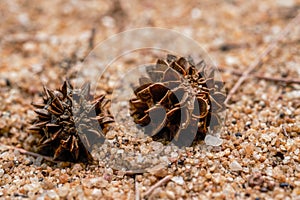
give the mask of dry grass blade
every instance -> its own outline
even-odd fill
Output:
[[[227,106],[229,101],[232,97],[234,93],[235,94],[238,89],[242,84],[249,76],[250,73],[255,70],[258,66],[262,64],[262,59],[265,57],[275,48],[279,41],[289,33],[293,27],[300,23],[300,12],[294,19],[289,22],[289,23],[277,37],[269,44],[266,48],[248,68],[242,75],[230,91],[224,103],[225,103]]]
[[[157,188],[166,183],[174,176],[171,175],[169,175],[165,177],[156,183],[152,186],[144,193],[144,197],[148,196]]]
[[[12,146],[8,146],[8,145],[1,144],[0,147],[2,147],[6,149],[12,150],[16,150],[23,154],[28,155],[35,157],[42,157],[44,160],[49,161],[54,163],[58,163],[58,161],[54,161],[52,157],[46,156],[36,153],[28,151],[24,149]]]
[[[252,74],[250,75],[258,79],[262,79],[264,80],[276,82],[280,82],[288,84],[300,84],[300,79],[287,78],[275,77],[271,77],[260,74]],[[219,71],[223,72],[227,72],[233,75],[240,76],[244,75],[243,74],[243,72],[239,71],[235,71],[228,69],[220,67],[218,67]]]
[[[89,39],[89,50],[93,50],[93,49],[95,46],[95,42],[96,28],[92,28],[91,33]]]
[[[140,200],[140,196],[139,185],[138,181],[135,179],[135,200]]]

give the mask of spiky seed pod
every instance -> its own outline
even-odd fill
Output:
[[[95,99],[90,93],[90,84],[86,83],[79,89],[74,89],[72,85],[66,81],[60,89],[54,91],[44,87],[44,91],[43,102],[39,103],[33,103],[37,116],[35,120],[33,120],[32,125],[29,129],[32,132],[40,134],[41,138],[38,146],[38,150],[42,155],[53,156],[54,160],[76,162],[89,162],[93,160],[90,151],[93,144],[103,142],[110,123],[114,122],[113,118],[107,108],[108,100],[102,95]]]
[[[134,91],[135,97],[129,100],[130,108],[130,113],[136,123],[144,127],[147,134],[151,135],[154,140],[161,141],[166,144],[172,141],[179,146],[184,146],[189,145],[203,139],[209,130],[215,130],[220,123],[220,119],[218,113],[225,109],[224,103],[225,99],[225,95],[222,91],[223,83],[214,79],[214,70],[208,70],[210,69],[203,60],[196,65],[191,57],[187,58],[181,57],[179,58],[173,55],[168,55],[166,60],[159,59],[155,65],[146,67],[148,77],[142,77],[139,79],[140,85]]]

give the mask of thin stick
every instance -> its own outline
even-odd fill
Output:
[[[96,28],[92,28],[91,33],[89,40],[89,48],[91,51],[94,47],[95,40]]]
[[[255,73],[257,74],[249,74],[249,76],[252,76],[258,79],[261,79],[269,81],[278,82],[282,82],[288,84],[294,84],[292,83],[300,84],[300,79],[287,78],[275,77],[271,77],[259,74]],[[241,76],[244,74],[240,71],[235,71],[224,68],[218,67],[218,70],[222,72],[227,72],[233,75]]]
[[[284,136],[288,137],[288,135],[284,124],[282,124],[282,129]]]
[[[174,176],[171,175],[169,175],[165,177],[156,183],[152,186],[145,192],[144,197],[147,196],[148,196],[157,188],[166,183]]]
[[[138,174],[142,174],[146,172],[146,170],[142,169],[134,170],[130,170],[126,171],[118,169],[119,168],[112,167],[113,170],[119,174],[123,175],[122,176],[126,175],[130,176]]]
[[[287,33],[289,33],[291,29],[297,25],[300,21],[300,13],[292,20],[291,20],[287,26],[281,32],[266,48],[248,68],[242,75],[233,87],[229,92],[226,99],[224,103],[227,104],[228,104],[229,101],[236,92],[243,82],[248,78],[250,73],[255,70],[255,68],[261,65],[262,63],[262,59],[268,55],[277,45],[280,40],[284,37],[285,37]]]
[[[35,157],[41,157],[45,160],[55,163],[58,163],[58,161],[54,161],[51,157],[45,156],[37,153],[31,152],[21,148],[10,146],[2,144],[1,143],[0,147],[3,147],[7,149],[16,150],[23,154],[29,155]]]
[[[140,200],[140,196],[139,185],[138,181],[136,180],[136,176],[134,180],[135,180],[135,200]]]

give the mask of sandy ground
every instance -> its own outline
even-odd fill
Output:
[[[34,153],[37,136],[29,134],[26,129],[35,115],[30,103],[39,100],[43,85],[53,89],[58,88],[66,78],[72,77],[87,55],[95,45],[116,33],[135,28],[157,27],[175,30],[197,41],[207,52],[213,62],[219,67],[227,92],[231,89],[240,76],[255,60],[299,12],[300,0],[290,0],[240,1],[236,0],[218,1],[155,1],[151,0],[111,1],[61,1],[57,0],[49,1],[23,1],[13,0],[0,2],[0,163],[0,199],[7,199],[169,199],[300,199],[300,83],[287,84],[286,79],[300,79],[300,28],[299,24],[293,26],[285,37],[280,39],[278,43],[232,97],[227,108],[224,129],[221,133],[222,145],[217,147],[211,147],[203,142],[197,146],[180,149],[172,148],[164,149],[163,164],[151,167],[145,171],[126,172],[120,167],[118,171],[104,159],[93,165],[49,162],[41,157],[16,149],[21,148]],[[111,92],[118,76],[126,71],[131,64],[140,63],[139,59],[147,60],[147,56],[138,55],[124,63],[119,62],[117,70],[109,70],[100,84],[99,92]],[[119,132],[126,134],[128,127],[120,127]],[[268,80],[264,77],[284,79],[280,81]]]

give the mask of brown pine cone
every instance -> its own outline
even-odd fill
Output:
[[[65,81],[61,89],[55,90],[54,91],[44,87],[44,91],[43,102],[39,103],[33,103],[37,117],[32,123],[33,124],[29,129],[30,132],[41,134],[41,139],[38,148],[39,153],[49,156],[53,156],[54,160],[76,162],[89,162],[93,160],[90,152],[93,144],[104,142],[105,134],[109,127],[108,125],[113,122],[113,119],[107,108],[108,103],[103,94],[94,100],[93,97],[90,93],[90,84],[88,83],[84,84],[80,89],[73,89],[72,85]]]
[[[143,77],[139,78],[140,86],[134,90],[135,97],[129,100],[130,108],[130,114],[134,119],[135,123],[145,128],[145,132],[151,136],[154,140],[161,141],[166,144],[172,141],[179,146],[190,146],[191,144],[204,139],[208,131],[216,131],[221,122],[218,113],[224,111],[225,94],[222,90],[223,82],[214,80],[214,71],[209,68],[203,60],[196,65],[191,57],[186,58],[182,57],[179,58],[173,55],[168,55],[166,60],[159,59],[155,66],[148,66],[146,69],[149,77]]]

